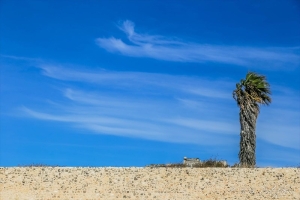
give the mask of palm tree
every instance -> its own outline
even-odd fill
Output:
[[[270,87],[269,83],[266,81],[266,77],[262,75],[252,72],[248,72],[245,79],[243,79],[238,83],[236,84],[236,88],[233,92],[233,98],[236,100],[240,110],[239,114],[241,127],[240,132],[240,150],[239,154],[240,166],[253,167],[256,165],[255,149],[256,147],[256,136],[255,132],[256,128],[256,122],[259,112],[259,105],[269,105],[271,102],[270,93],[271,95]]]

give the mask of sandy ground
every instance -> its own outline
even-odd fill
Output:
[[[13,168],[0,168],[1,200],[64,199],[87,199],[91,200],[104,199],[156,199],[160,200],[165,199],[175,200],[202,199],[235,199],[239,200],[244,199],[300,199],[300,168],[256,168],[252,169],[224,168],[76,168],[54,167],[17,167]]]

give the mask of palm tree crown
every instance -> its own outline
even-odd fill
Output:
[[[258,109],[259,112],[259,105],[257,104],[268,105],[271,103],[271,99],[269,95],[271,94],[270,86],[268,82],[266,81],[266,77],[262,75],[257,74],[253,72],[248,72],[245,79],[242,79],[239,84],[238,82],[236,85],[236,89],[233,93],[233,97],[237,102],[239,106],[243,106],[243,103],[248,100],[248,101],[252,101]]]

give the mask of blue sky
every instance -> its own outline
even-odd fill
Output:
[[[263,167],[268,166],[279,167],[296,166],[300,164],[300,5],[297,0],[277,1],[89,1],[25,1],[2,0],[0,4],[1,115],[1,133],[0,166],[13,166],[37,163],[66,166],[143,166],[154,163],[181,162],[183,157],[197,157],[203,160],[211,158],[226,160],[231,164],[238,162],[239,142],[239,109],[231,95],[235,85],[250,70],[266,76],[271,86],[273,103],[268,107],[262,105],[257,124],[257,165]]]

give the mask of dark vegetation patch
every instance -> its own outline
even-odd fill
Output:
[[[230,166],[222,161],[217,161],[219,160],[215,159],[210,158],[210,159],[202,161],[203,162],[193,164],[191,165],[180,163],[162,164],[151,164],[146,166],[146,167],[150,167],[154,168],[159,167],[176,168],[184,168],[188,167],[199,168],[205,168],[214,167],[225,168],[230,167]]]
[[[32,164],[18,165],[18,167],[61,167],[63,166],[56,165],[52,165],[37,163],[32,163]]]

